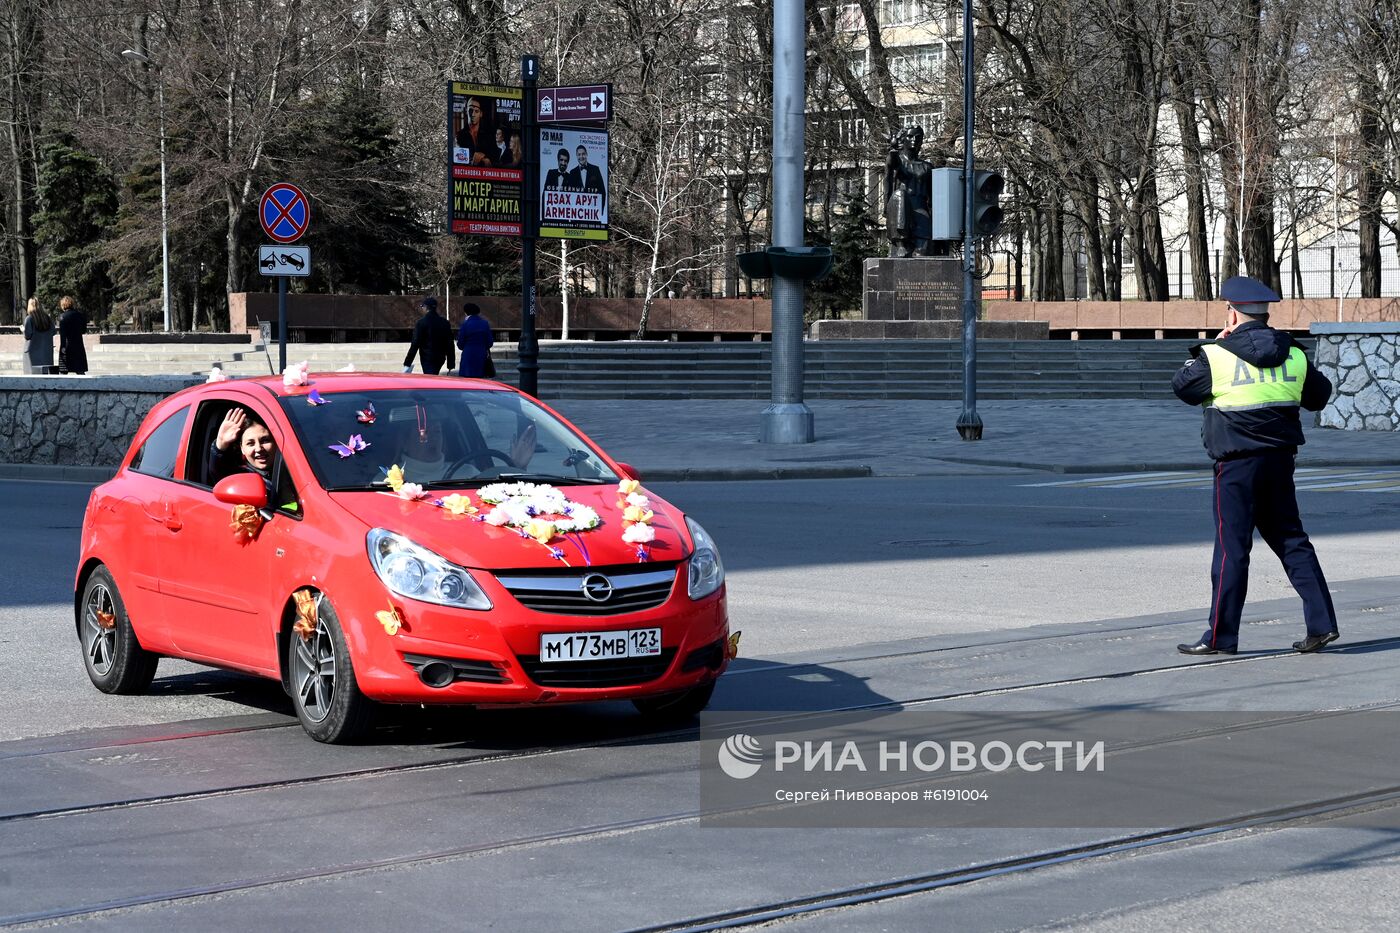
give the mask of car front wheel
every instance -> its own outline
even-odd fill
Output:
[[[293,631],[288,638],[287,657],[294,706],[305,731],[317,741],[334,744],[351,742],[365,731],[372,716],[373,702],[359,692],[348,647],[335,610],[323,593],[315,595],[316,610],[316,629],[307,637]]]
[[[708,706],[715,688],[715,681],[711,681],[681,692],[632,700],[633,704],[642,716],[656,725],[682,724],[693,719]]]
[[[158,656],[142,648],[136,636],[113,578],[105,566],[99,566],[90,575],[84,587],[77,624],[86,669],[93,684],[104,693],[128,695],[144,693],[153,679],[159,660]]]

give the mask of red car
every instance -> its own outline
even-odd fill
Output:
[[[75,589],[76,624],[90,678],[105,693],[139,693],[150,685],[159,657],[170,656],[281,680],[308,734],[323,742],[349,741],[366,726],[375,703],[532,704],[627,699],[645,714],[665,719],[689,718],[704,708],[731,655],[723,569],[715,543],[696,522],[639,486],[633,469],[610,458],[567,421],[530,397],[495,382],[401,374],[295,374],[291,376],[217,382],[187,389],[155,405],[142,424],[114,478],[93,490],[85,515]]]

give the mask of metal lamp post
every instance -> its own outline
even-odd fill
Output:
[[[156,70],[158,84],[160,169],[161,181],[161,236],[162,258],[162,302],[165,333],[172,330],[169,281],[168,204],[166,157],[166,137],[164,120],[163,72],[161,66],[144,53],[130,49],[124,49],[121,54],[128,61],[143,64]]]
[[[773,105],[772,204],[770,211],[771,245],[803,252],[804,229],[803,166],[805,147],[805,10],[801,0],[776,0],[773,9],[774,40]],[[789,269],[774,269],[772,284],[772,402],[761,415],[760,438],[763,443],[811,443],[814,439],[814,415],[803,401],[803,361],[804,281]]]

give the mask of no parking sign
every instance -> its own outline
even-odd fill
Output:
[[[304,235],[309,227],[310,217],[309,201],[301,190],[292,184],[278,183],[268,188],[261,197],[259,208],[259,220],[268,237],[279,243],[292,243]]]

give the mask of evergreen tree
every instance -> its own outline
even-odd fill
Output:
[[[833,226],[830,245],[833,252],[833,264],[831,272],[818,288],[810,289],[807,317],[811,320],[854,314],[862,307],[864,259],[879,256],[879,241],[876,224],[863,195],[856,195],[847,201]]]
[[[401,291],[417,282],[416,270],[424,266],[423,248],[428,240],[412,195],[413,181],[400,156],[400,143],[394,134],[394,122],[371,90],[349,87],[331,99],[312,102],[313,115],[298,136],[310,143],[298,153],[307,176],[302,180],[313,206],[314,222],[304,242],[312,247],[313,275],[305,284],[313,291],[387,293]]]
[[[75,296],[92,321],[102,320],[110,301],[111,285],[103,244],[117,214],[117,185],[112,175],[96,156],[80,148],[70,136],[61,136],[43,149],[39,171],[39,200],[42,208],[36,219],[35,238],[41,252],[38,295],[47,307],[54,307],[61,296],[67,294]]]
[[[161,263],[159,217],[160,205],[160,185],[159,162],[143,161],[136,164],[122,181],[124,195],[107,249],[115,292],[114,305],[117,310],[134,316],[138,329],[148,329],[153,316],[161,315]]]

